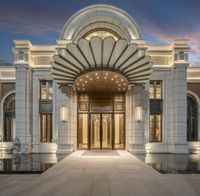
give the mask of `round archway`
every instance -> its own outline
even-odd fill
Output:
[[[66,23],[62,31],[60,39],[63,40],[68,39],[66,40],[71,40],[74,42],[76,42],[85,35],[89,32],[93,31],[95,29],[106,29],[107,32],[113,32],[122,38],[123,38],[130,42],[131,40],[136,39],[141,39],[141,34],[138,26],[135,20],[128,14],[123,10],[114,6],[102,4],[99,4],[95,5],[89,6],[75,13]]]
[[[3,105],[4,111],[3,109],[4,113],[4,121],[3,119],[4,123],[4,133],[3,140],[6,141],[13,141],[14,138],[15,140],[15,93],[11,94],[6,98],[6,99],[4,103],[4,107]]]
[[[197,101],[194,96],[188,93],[187,96],[187,140],[190,141],[198,141],[198,105]]]

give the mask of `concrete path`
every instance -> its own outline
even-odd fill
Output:
[[[181,196],[187,196],[200,195],[200,175],[196,174],[181,175],[175,174],[161,174],[156,171],[126,151],[116,151],[120,154],[97,154],[89,154],[83,151],[76,151],[42,174],[40,175],[0,175],[0,195],[2,196],[6,195],[33,196],[47,195],[49,196],[53,195],[58,196],[62,195],[67,196],[132,196],[130,195],[138,196],[142,195],[147,196],[170,196],[174,195]]]

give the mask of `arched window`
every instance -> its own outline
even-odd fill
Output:
[[[15,140],[15,95],[14,93],[10,95],[6,98],[6,99],[4,103],[4,138],[3,136],[5,142],[6,141],[13,141],[14,138]]]
[[[187,94],[187,140],[190,141],[198,141],[198,105],[196,100],[195,97],[189,94]]]
[[[106,29],[95,29],[91,31],[89,31],[86,35],[82,36],[86,39],[89,40],[93,37],[97,36],[101,38],[102,39],[106,38],[107,37],[111,37],[115,39],[116,42],[120,37],[118,34],[113,31]]]

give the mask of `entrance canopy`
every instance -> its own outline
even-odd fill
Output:
[[[68,84],[66,85],[71,86],[75,85],[78,91],[77,83],[74,82],[84,74],[86,74],[85,77],[87,77],[87,73],[94,72],[103,71],[107,71],[117,73],[118,77],[120,76],[126,80],[130,85],[146,83],[151,75],[152,69],[151,71],[152,65],[150,61],[150,57],[145,55],[145,50],[138,48],[135,43],[130,44],[124,39],[120,39],[116,40],[111,37],[107,37],[104,39],[97,37],[93,37],[89,40],[84,38],[80,39],[77,43],[71,43],[67,44],[66,49],[60,49],[57,55],[54,56],[53,60],[55,61],[51,62],[52,68],[52,74],[57,83],[62,84]],[[100,79],[101,84],[102,79]]]

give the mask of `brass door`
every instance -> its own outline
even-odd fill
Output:
[[[112,114],[102,114],[99,113],[95,114],[91,114],[90,121],[90,149],[112,149],[112,135],[113,131],[112,122]]]

